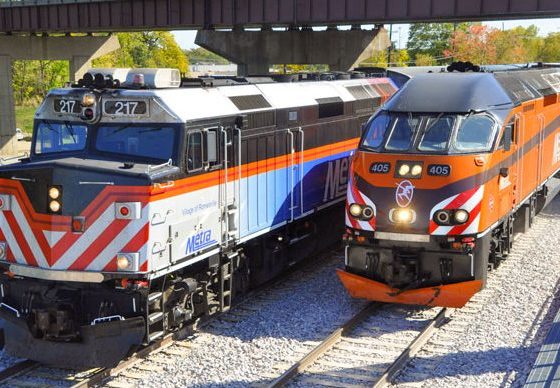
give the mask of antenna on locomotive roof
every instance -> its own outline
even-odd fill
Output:
[[[468,62],[457,61],[459,62],[454,62],[450,65],[447,67],[447,71],[450,72],[463,72],[461,73],[470,72],[480,72],[482,71],[480,66],[476,65],[475,66],[472,62],[466,61]]]

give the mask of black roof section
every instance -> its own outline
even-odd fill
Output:
[[[465,113],[473,111],[485,111],[509,105],[513,106],[512,100],[498,82],[493,74],[487,73],[438,73],[434,74],[420,74],[415,76],[395,95],[387,103],[384,109],[397,112],[425,113],[432,112]]]
[[[460,113],[500,110],[510,108],[523,102],[560,92],[560,68],[545,68],[502,71],[488,73],[446,73],[424,74],[415,75],[408,83],[387,102],[385,109],[396,112],[427,113],[441,112]]]

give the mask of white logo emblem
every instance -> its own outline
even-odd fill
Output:
[[[396,190],[395,197],[398,206],[403,207],[403,208],[409,206],[413,199],[414,193],[414,186],[410,181],[406,180],[401,182],[398,186]]]

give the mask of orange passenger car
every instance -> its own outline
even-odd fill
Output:
[[[347,233],[344,238],[346,246],[345,269],[339,271],[340,279],[353,297],[385,302],[438,306],[461,307],[485,285],[489,266],[496,266],[509,254],[514,233],[525,231],[544,204],[547,193],[546,182],[560,170],[560,69],[540,68],[489,73],[448,73],[419,75],[410,80],[366,125],[358,150],[354,156],[349,181],[346,214]]]

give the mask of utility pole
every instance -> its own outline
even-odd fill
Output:
[[[391,58],[392,44],[393,46],[392,39],[393,26],[394,25],[390,24],[389,32],[390,44],[388,48],[387,57],[387,66],[390,67],[391,62]]]

